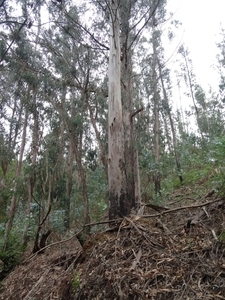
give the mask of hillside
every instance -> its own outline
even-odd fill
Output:
[[[59,240],[48,245],[44,253],[33,255],[28,251],[20,265],[15,268],[2,283],[0,299],[20,299],[27,300],[60,299],[64,300],[75,299],[180,299],[225,299],[225,287],[224,283],[225,271],[225,228],[224,219],[225,199],[213,190],[207,191],[203,189],[208,185],[207,178],[191,187],[183,186],[170,195],[171,202],[166,207],[155,205],[146,206],[144,217],[130,216],[125,218],[116,226],[94,234],[87,239],[82,248],[75,235],[63,240]],[[192,198],[195,188],[202,192],[196,198]]]

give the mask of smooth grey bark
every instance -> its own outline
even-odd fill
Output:
[[[134,112],[134,101],[133,78],[133,69],[132,60],[133,50],[131,46],[131,33],[130,24],[131,12],[134,7],[135,1],[130,1],[129,4],[123,0],[121,3],[120,13],[121,17],[120,25],[121,31],[120,35],[121,35],[121,84],[122,106],[123,113],[124,133],[125,161],[126,171],[127,193],[129,200],[129,205],[133,212],[140,207],[141,198],[140,185],[139,167],[138,158],[138,152],[136,148],[136,138],[135,121],[135,117],[138,111]]]
[[[160,97],[158,89],[158,77],[156,69],[157,67],[157,52],[156,41],[157,43],[156,36],[155,26],[156,22],[155,15],[154,15],[152,20],[153,36],[153,58],[152,69],[153,77],[152,81],[153,89],[153,101],[154,109],[153,107],[154,113],[154,149],[156,168],[154,174],[155,193],[157,196],[157,194],[161,195],[161,179],[160,172],[158,169],[160,157],[160,139],[159,132],[160,128],[159,117],[159,103]]]
[[[32,139],[32,143],[31,148],[32,146],[31,157],[31,165],[28,184],[28,196],[27,201],[26,216],[26,220],[23,231],[23,245],[26,246],[27,244],[28,238],[27,234],[30,222],[29,223],[30,215],[30,205],[32,201],[33,192],[36,182],[36,165],[38,153],[39,145],[39,117],[37,107],[37,92],[34,87],[32,96],[33,98],[33,126]]]
[[[129,202],[127,198],[125,165],[124,148],[124,132],[123,117],[121,97],[121,67],[120,32],[119,9],[119,5],[117,0],[110,0],[110,42],[109,65],[109,83],[108,128],[108,173],[109,195],[109,200],[110,204],[109,211],[109,218],[110,220],[127,215],[130,211]]]

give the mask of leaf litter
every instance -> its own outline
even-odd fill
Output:
[[[48,246],[44,253],[28,257],[8,275],[2,283],[0,294],[0,299],[42,300],[59,299],[65,300],[76,299],[90,300],[123,299],[191,300],[196,299],[210,300],[215,299],[225,299],[225,203],[224,199],[218,199],[213,193],[205,199],[201,198],[200,204],[184,208],[179,207],[156,213],[148,207],[143,217],[132,216],[125,217],[118,225],[92,235],[87,239],[82,248],[75,235],[66,241],[60,241]],[[210,201],[206,201],[210,196]]]

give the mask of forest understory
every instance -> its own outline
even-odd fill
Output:
[[[141,217],[133,215],[126,217],[115,226],[89,236],[82,247],[75,234],[67,238],[51,233],[48,243],[44,253],[31,255],[32,247],[26,251],[21,263],[3,280],[1,289],[0,298],[5,300],[58,299],[66,300],[73,299],[175,299],[225,299],[225,227],[224,220],[225,198],[221,196],[214,190],[206,190],[208,186],[207,179],[197,182],[191,186],[182,186],[170,195],[171,200],[166,207],[157,205],[145,206],[145,214]],[[197,191],[201,191],[197,199],[192,198]]]

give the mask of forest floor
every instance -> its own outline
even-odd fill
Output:
[[[225,299],[225,199],[213,190],[208,189],[203,180],[192,186],[182,186],[170,195],[167,207],[157,206],[146,207],[144,217],[130,216],[124,219],[116,226],[94,234],[87,239],[82,248],[75,235],[63,241],[58,241],[48,246],[44,253],[31,255],[27,252],[21,264],[4,279],[0,293],[0,299],[20,300],[81,299],[99,300],[114,299],[155,299],[160,300],[177,299],[205,299]]]

